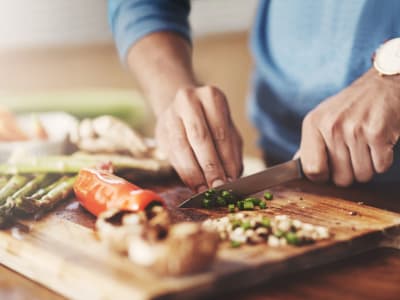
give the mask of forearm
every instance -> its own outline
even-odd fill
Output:
[[[149,100],[156,115],[159,115],[173,101],[178,89],[182,88],[195,86],[196,82],[192,66],[192,50],[189,42],[177,34],[170,32],[157,32],[144,37],[135,44],[130,50],[128,54],[128,64],[129,68],[135,75],[143,91]]]

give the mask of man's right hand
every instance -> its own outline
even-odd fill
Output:
[[[209,187],[215,187],[227,181],[237,179],[242,171],[242,140],[236,128],[233,124],[225,95],[217,88],[210,86],[189,87],[178,90],[174,99],[166,109],[158,115],[156,130],[156,138],[160,147],[167,155],[171,163],[185,184],[194,190],[200,192],[205,190]]]

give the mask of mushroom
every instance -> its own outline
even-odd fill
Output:
[[[173,275],[180,275],[198,272],[203,270],[209,267],[215,258],[218,247],[220,241],[218,233],[206,229],[198,223],[192,222],[185,222],[176,224],[172,224],[168,213],[162,206],[156,206],[148,211],[134,214],[127,212],[110,211],[101,215],[96,223],[97,232],[100,238],[112,249],[118,252],[127,254],[131,261],[139,265],[149,267],[160,274]]]
[[[141,135],[119,119],[111,116],[102,116],[94,119],[86,119],[82,120],[75,130],[70,133],[71,142],[75,144],[81,150],[91,153],[114,153],[129,154],[135,157],[148,157],[152,150]]]

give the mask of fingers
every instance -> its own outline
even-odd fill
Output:
[[[366,135],[370,149],[370,153],[372,158],[373,167],[376,173],[383,173],[389,169],[393,162],[393,146],[397,139],[387,135],[389,134],[383,130],[379,130],[375,128],[374,130],[369,130]]]
[[[231,179],[237,179],[240,175],[242,166],[241,157],[241,141],[231,122],[230,114],[227,102],[224,95],[215,87],[203,87],[198,90],[199,99],[203,107],[205,117],[216,149],[226,176]]]
[[[377,130],[376,126],[371,130],[366,130],[362,123],[347,118],[343,118],[339,115],[335,116],[326,116],[322,117],[313,111],[304,119],[300,151],[304,172],[308,178],[314,181],[323,181],[327,180],[329,176],[336,185],[341,186],[350,186],[354,181],[363,182],[367,182],[371,180],[375,172],[380,173],[384,172],[390,167],[393,162],[393,141],[396,137],[390,137],[384,130]]]
[[[355,179],[359,182],[364,183],[369,181],[373,178],[374,170],[373,163],[369,146],[365,139],[364,133],[362,127],[358,124],[353,124],[352,126],[348,126],[346,131],[347,135],[346,139],[347,143],[347,147],[349,151],[350,155],[350,160],[352,164],[352,168]]]
[[[216,88],[207,86],[200,88],[187,88],[179,91],[171,105],[158,117],[156,129],[157,139],[162,149],[168,156],[173,166],[183,181],[194,190],[202,191],[209,187],[215,187],[224,183],[229,179],[236,179],[242,173],[242,141],[238,132],[232,122],[227,102],[224,95]]]
[[[157,129],[157,139],[162,147],[162,150],[167,154],[172,165],[184,183],[195,191],[202,191],[206,189],[205,179],[192,150],[188,140],[186,134],[182,121],[171,111],[168,111],[165,116],[164,119],[159,121],[161,125]]]
[[[299,149],[304,174],[312,181],[320,182],[324,182],[328,180],[329,176],[328,157],[324,140],[314,123],[312,119],[312,114],[303,120],[302,133],[301,144]]]
[[[208,186],[217,186],[223,184],[226,180],[225,172],[215,147],[213,139],[209,129],[209,125],[205,117],[202,105],[193,90],[183,91],[177,95],[176,109],[179,109],[181,119],[185,129],[186,135],[198,163],[202,170]]]

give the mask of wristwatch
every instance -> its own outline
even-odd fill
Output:
[[[373,61],[374,68],[382,75],[393,75],[400,74],[400,38],[395,38],[387,41],[378,48],[375,53]]]

